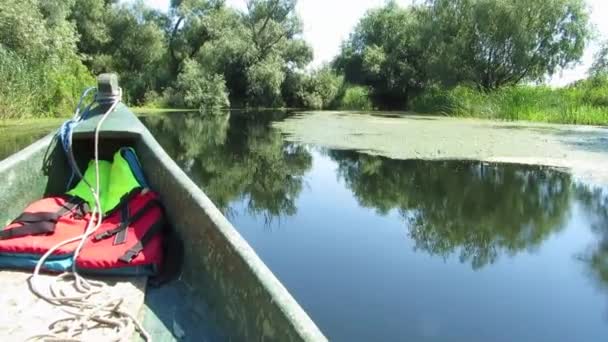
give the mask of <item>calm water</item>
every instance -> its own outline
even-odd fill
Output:
[[[282,119],[282,114],[265,113],[252,116],[242,114],[201,118],[179,114],[145,117],[145,122],[165,148],[191,177],[215,202],[331,340],[339,341],[400,340],[425,341],[604,341],[608,335],[608,213],[606,197],[601,192],[575,182],[569,175],[546,168],[472,162],[430,162],[393,160],[359,153],[286,143],[280,133],[270,127],[271,121]]]
[[[45,121],[46,122],[27,124],[19,126],[3,126],[0,122],[0,161],[15,153],[39,139],[58,128],[61,123],[60,121],[50,123]]]

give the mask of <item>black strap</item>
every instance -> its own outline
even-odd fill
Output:
[[[42,221],[40,222],[30,223],[17,227],[10,229],[5,229],[0,232],[0,239],[7,239],[29,235],[34,235],[39,234],[50,233],[54,232],[55,228],[56,222],[48,221]]]
[[[137,243],[130,248],[124,255],[119,258],[119,260],[125,263],[129,263],[138,256],[140,252],[144,249],[145,245],[157,234],[161,232],[165,224],[164,218],[162,218],[155,222],[144,234]]]
[[[120,214],[121,219],[120,226],[119,224],[120,229],[116,234],[113,244],[114,245],[119,245],[125,243],[127,238],[127,229],[129,224],[130,212],[128,204],[121,207],[121,216]]]
[[[39,212],[31,213],[25,212],[12,221],[12,223],[30,223],[46,221],[56,222],[59,218],[67,213],[72,211],[75,209],[80,208],[83,215],[87,210],[87,208],[84,208],[86,202],[78,197],[71,197],[55,212]]]
[[[59,218],[61,216],[56,213],[47,212],[43,212],[29,213],[25,212],[16,218],[12,223],[31,223],[47,221],[52,222],[56,222]]]
[[[66,214],[66,213],[74,211],[76,209],[80,209],[81,213],[80,213],[83,217],[89,210],[88,205],[86,201],[80,198],[75,196],[71,196],[62,206],[57,212],[58,218]]]
[[[23,213],[11,223],[21,223],[21,226],[9,229],[0,230],[0,239],[7,239],[29,235],[46,234],[54,232],[56,223],[60,217],[73,210],[76,208],[81,208],[83,213],[86,209],[83,208],[84,200],[77,197],[70,197],[58,211],[53,213],[49,212],[27,213]]]
[[[108,238],[126,230],[128,226],[137,221],[144,216],[147,212],[155,207],[160,207],[162,210],[162,205],[160,201],[156,199],[153,199],[148,202],[133,215],[129,217],[128,206],[129,205],[125,205],[121,210],[121,221],[119,225],[115,228],[106,231],[101,233],[94,236],[94,240],[97,241]],[[125,219],[125,208],[126,206],[126,215],[127,219]]]

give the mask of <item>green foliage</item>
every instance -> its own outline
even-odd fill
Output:
[[[343,92],[343,94],[340,98],[337,103],[337,108],[343,110],[370,110],[374,109],[374,107],[367,87],[361,86],[345,85]]]
[[[339,96],[343,86],[343,77],[338,75],[329,66],[325,66],[308,73],[300,72],[296,72],[288,73],[282,89],[282,95],[289,107],[307,108],[316,109],[326,109],[335,107]]]
[[[595,54],[593,63],[590,68],[589,73],[591,77],[595,77],[608,76],[608,41],[605,41],[600,47],[599,51]]]
[[[249,33],[255,49],[256,59],[261,60],[266,58],[273,53],[281,54],[282,47],[284,47],[288,40],[293,39],[302,32],[302,27],[300,19],[295,12],[296,0],[247,0],[247,13],[244,18],[245,24],[249,29]]]
[[[485,0],[432,0],[418,9],[422,26],[423,36],[428,45],[427,58],[427,69],[433,78],[449,85],[459,82],[471,82],[484,89],[496,89],[506,85],[513,85],[525,81],[541,80],[562,68],[578,61],[581,57],[586,43],[590,36],[590,30],[587,9],[583,0],[509,1]]]
[[[0,78],[3,80],[0,83],[0,118],[9,118],[26,116],[40,109],[38,100],[36,95],[41,93],[43,89],[42,83],[44,80],[43,70],[30,63],[13,52],[6,50],[0,46]]]
[[[525,95],[528,90],[509,90],[500,95],[488,96],[464,88],[470,86],[489,91],[532,81],[541,81],[558,70],[579,62],[590,33],[587,8],[582,0],[516,1],[481,0],[430,0],[404,8],[392,0],[382,7],[368,11],[343,46],[340,54],[334,62],[334,67],[345,75],[345,80],[349,83],[368,86],[376,107],[404,109],[413,101],[420,111],[429,106],[447,113],[459,113],[465,111],[454,107],[466,107],[466,111],[487,116],[516,117],[536,117],[529,113],[505,114],[505,105],[499,109],[493,108],[496,103],[514,101],[514,108],[530,99]],[[561,117],[585,121],[578,108],[562,108]],[[475,97],[479,102],[450,97],[460,95]],[[443,92],[436,84],[450,88],[459,85],[456,90]],[[601,69],[602,53],[597,56],[596,69]],[[504,100],[494,101],[494,96]],[[484,99],[493,103],[482,103]]]
[[[423,88],[426,78],[424,72],[424,47],[421,39],[419,25],[414,12],[410,9],[400,7],[394,1],[390,1],[383,7],[369,11],[359,23],[343,47],[341,54],[334,63],[337,69],[344,73],[347,82],[369,86],[376,104],[381,107],[397,109],[405,107],[411,97]]]
[[[196,62],[191,60],[185,60],[183,69],[178,76],[174,85],[175,89],[168,90],[174,94],[170,95],[171,99],[171,105],[181,108],[198,108],[200,112],[216,111],[229,106],[229,102],[226,88],[224,80],[221,75],[211,73]]]
[[[166,48],[164,28],[160,26],[159,14],[145,6],[140,0],[128,5],[119,5],[109,1],[77,0],[71,15],[81,37],[78,47],[84,55],[84,61],[94,74],[99,74],[105,72],[118,72],[124,92],[123,98],[127,103],[141,104],[146,93],[166,85],[167,72],[166,63]]]
[[[465,86],[460,86],[450,90],[442,90],[438,88],[433,88],[412,101],[412,109],[417,112],[426,113],[436,113],[453,116],[490,118],[495,119],[541,121],[559,123],[586,124],[607,124],[608,118],[608,81],[596,79],[584,81],[566,88],[554,89],[542,86],[524,86],[508,87],[489,93]]]
[[[225,7],[222,1],[187,1],[175,2],[172,11],[174,25],[169,30],[169,48],[174,74],[183,68],[184,60],[191,59],[198,61],[208,71],[223,75],[232,104],[251,107],[276,107],[286,105],[282,95],[287,74],[296,72],[312,60],[312,52],[309,45],[301,39],[301,23],[295,12],[295,1],[279,0],[252,0],[247,2],[247,10],[243,13],[231,8]]]
[[[255,107],[279,107],[283,105],[281,93],[281,87],[285,78],[285,74],[282,69],[283,61],[277,55],[272,55],[252,65],[246,72],[248,87],[247,86],[248,105]]]
[[[47,1],[10,1],[0,3],[0,80],[0,118],[53,115],[70,115],[81,91],[92,83],[91,75],[81,62],[76,51],[77,36],[73,24],[66,19],[73,2],[51,0]]]
[[[312,103],[308,104],[304,101],[304,106],[308,108],[326,109],[331,107],[336,101],[344,82],[343,77],[337,75],[328,67],[324,67],[311,73],[306,86],[307,94],[312,94],[320,100],[319,102],[320,106],[313,106]]]
[[[514,1],[484,0],[430,0],[402,8],[394,0],[366,13],[342,48],[332,66],[311,70],[305,69],[312,59],[312,49],[302,36],[302,23],[296,12],[296,0],[247,0],[243,11],[227,6],[224,0],[173,0],[168,14],[146,7],[142,0],[123,2],[115,0],[6,0],[0,4],[0,113],[4,118],[31,115],[65,115],[70,112],[81,90],[94,83],[90,75],[113,71],[119,73],[126,103],[159,106],[168,104],[197,108],[219,108],[229,105],[247,107],[301,107],[319,109],[334,108],[368,110],[375,108],[406,109],[411,103],[417,111],[501,118],[586,123],[606,123],[606,45],[598,52],[588,80],[555,92],[547,88],[505,87],[538,80],[579,60],[589,35],[588,14],[582,0]]]

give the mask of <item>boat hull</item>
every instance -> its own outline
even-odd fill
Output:
[[[325,341],[326,339],[315,324],[232,225],[205,194],[179,167],[162,148],[151,134],[126,106],[120,105],[104,124],[100,134],[101,158],[108,158],[120,146],[128,145],[136,149],[148,181],[153,189],[160,194],[172,225],[184,243],[184,261],[181,280],[205,310],[205,316],[213,320],[224,338],[232,340],[255,341]],[[49,135],[0,163],[0,205],[4,210],[0,211],[0,223],[5,223],[14,217],[30,202],[42,196],[64,192],[70,173],[60,145]],[[100,116],[94,116],[76,128],[74,135],[74,151],[80,165],[85,166],[88,159],[92,157],[93,130]]]

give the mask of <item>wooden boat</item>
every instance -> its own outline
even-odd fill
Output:
[[[150,186],[161,195],[169,220],[184,243],[184,261],[180,280],[169,286],[154,290],[148,290],[140,312],[146,328],[155,340],[233,340],[256,341],[322,341],[327,340],[315,324],[237,231],[198,186],[194,184],[167,154],[141,122],[124,104],[120,103],[104,122],[100,131],[100,157],[107,160],[121,146],[135,147]],[[30,202],[49,194],[63,193],[70,174],[65,154],[52,133],[0,162],[0,225],[9,222]],[[82,169],[92,157],[93,131],[107,105],[98,105],[88,118],[76,127],[73,134],[73,151]],[[5,302],[15,303],[26,302],[27,284],[14,283],[19,276],[14,272],[3,271],[0,276],[4,297],[0,296],[0,306]],[[114,76],[99,77],[98,91],[115,92],[118,87]],[[9,319],[13,323],[29,315],[23,304]],[[143,297],[141,279],[130,279],[126,282],[136,284],[131,287]],[[13,281],[13,286],[23,286],[11,294],[4,286],[10,283],[8,277]],[[0,336],[8,333],[2,330],[3,323],[0,319]],[[24,278],[28,272],[21,272]]]

